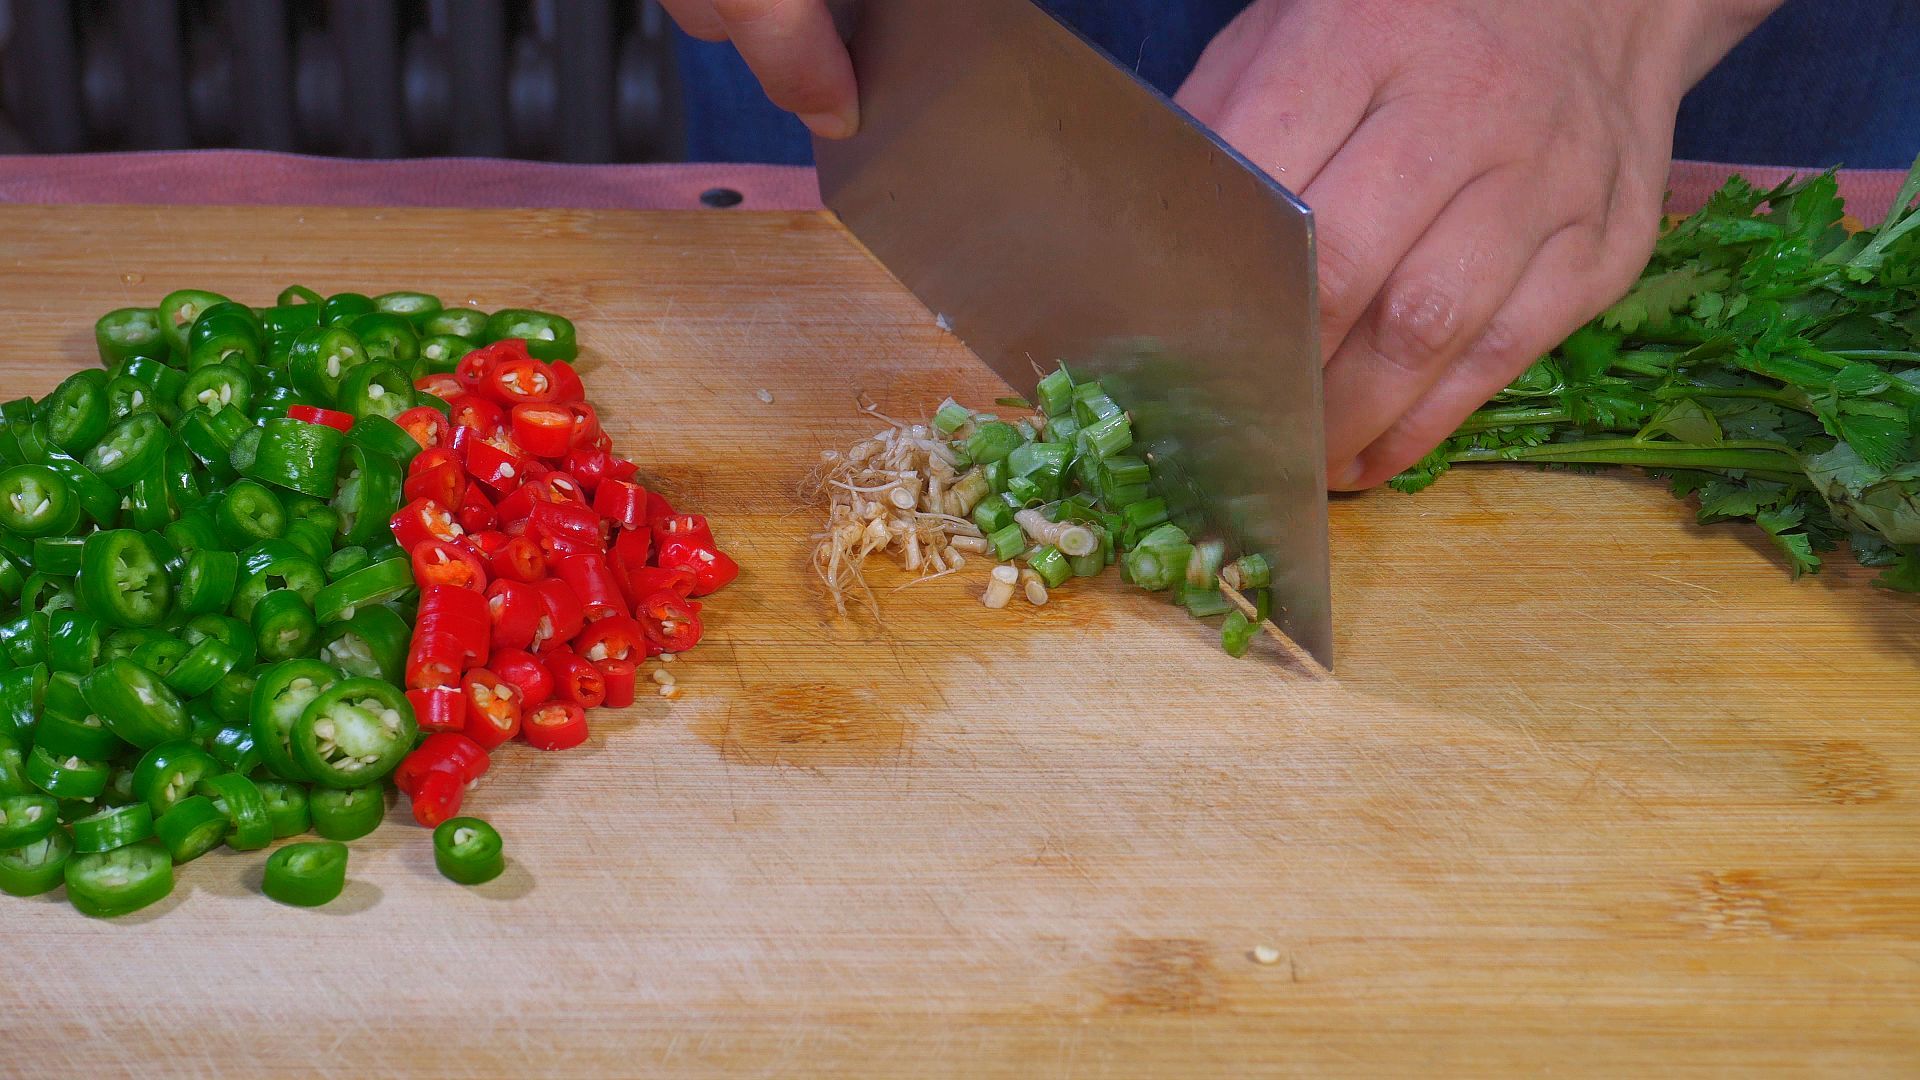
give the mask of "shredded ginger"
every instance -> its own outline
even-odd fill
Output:
[[[946,576],[965,565],[964,551],[984,552],[984,536],[967,515],[990,490],[979,468],[956,469],[958,459],[945,435],[927,424],[908,424],[889,418],[867,403],[862,410],[889,425],[844,453],[829,449],[801,492],[804,498],[827,505],[825,528],[814,536],[813,565],[839,613],[846,614],[848,595],[858,595],[877,618],[879,609],[865,576],[867,559],[881,552],[890,555],[905,571],[919,575],[909,585]]]

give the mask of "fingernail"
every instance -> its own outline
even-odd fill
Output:
[[[808,129],[820,137],[830,139],[843,139],[853,135],[857,127],[857,114],[850,111],[845,113],[821,113],[803,114],[799,117]]]
[[[1338,490],[1349,490],[1356,486],[1364,473],[1365,465],[1356,458],[1340,468],[1333,474],[1331,488]]]

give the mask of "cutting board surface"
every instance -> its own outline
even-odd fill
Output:
[[[1878,591],[1852,565],[1794,584],[1750,529],[1701,526],[1655,482],[1626,476],[1463,471],[1418,498],[1378,492],[1333,505],[1338,675],[1220,653],[1213,631],[1109,578],[1060,591],[1046,609],[984,610],[978,572],[880,596],[885,621],[835,617],[814,586],[804,553],[817,517],[794,494],[819,451],[873,432],[852,404],[861,391],[893,415],[923,415],[948,394],[982,404],[1007,391],[826,217],[811,214],[0,208],[0,377],[8,394],[43,393],[92,356],[93,318],[191,284],[260,303],[289,281],[329,291],[425,288],[453,302],[552,308],[579,322],[588,388],[614,435],[673,500],[705,512],[747,571],[709,606],[707,642],[675,666],[684,696],[602,714],[585,749],[555,756],[511,747],[468,803],[507,837],[507,875],[472,890],[444,882],[403,809],[353,851],[347,894],[318,912],[285,908],[257,896],[261,856],[221,851],[183,868],[171,899],[111,924],[83,919],[60,898],[0,899],[1,1072],[17,1076],[304,1071],[345,1076],[741,1072],[757,1075],[1067,1076],[1715,1069],[1901,1072],[1920,1056],[1920,603]]]

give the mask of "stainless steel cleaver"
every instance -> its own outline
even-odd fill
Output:
[[[1161,95],[1030,0],[871,0],[841,10],[860,86],[862,131],[847,142],[815,141],[823,200],[884,265],[987,363],[1023,393],[1060,361],[1077,375],[1097,376],[1133,415],[1138,449],[1152,460],[1176,519],[1191,532],[1217,534],[1238,550],[1264,552],[1273,564],[1274,621],[1329,669],[1333,662],[1321,380],[1312,217],[1306,206]]]

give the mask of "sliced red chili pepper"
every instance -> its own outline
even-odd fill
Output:
[[[466,734],[484,749],[491,750],[503,744],[519,732],[522,720],[522,710],[517,689],[486,668],[474,668],[466,674],[464,682],[468,695],[468,721]]]
[[[423,451],[417,457],[403,485],[403,497],[410,500],[428,498],[444,507],[460,507],[469,486],[467,473],[458,460],[452,459],[451,451],[432,449]],[[434,459],[421,464],[420,459],[435,454]]]
[[[599,440],[603,433],[597,410],[591,403],[582,400],[569,403],[568,408],[573,412],[574,426],[571,446],[575,448],[590,448]]]
[[[464,447],[466,469],[472,478],[503,495],[518,487],[523,481],[522,471],[525,461],[524,456],[491,440],[477,440],[469,439]]]
[[[541,619],[547,616],[547,601],[536,585],[514,580],[498,580],[488,588],[486,604],[491,628],[491,639],[495,649],[521,649],[531,645],[538,631]]]
[[[606,695],[602,705],[612,708],[624,708],[632,705],[636,697],[637,665],[633,660],[627,660],[610,658],[593,662],[602,674],[606,687]]]
[[[487,382],[487,378],[497,358],[503,355],[503,350],[493,346],[468,351],[457,363],[453,374],[464,391],[469,394],[481,393]]]
[[[714,546],[710,527],[705,516],[697,514],[669,514],[650,518],[649,525],[653,532],[656,549],[662,547],[670,540],[678,540],[696,544],[703,543],[709,546]]]
[[[571,702],[587,709],[601,705],[606,696],[606,685],[604,677],[596,667],[570,650],[554,649],[542,655],[541,659],[552,673],[555,684],[555,696],[560,700]]]
[[[297,404],[288,406],[287,413],[288,418],[331,427],[343,432],[350,430],[356,420],[351,413],[314,406]]]
[[[575,747],[583,743],[589,734],[585,710],[579,704],[563,701],[551,701],[533,710],[527,717],[523,733],[528,744],[539,750],[560,750]]]
[[[421,631],[415,633],[410,644],[406,670],[407,687],[411,690],[430,690],[434,688],[457,686],[461,672],[466,665],[465,653],[459,638],[449,632]]]
[[[561,403],[575,403],[582,402],[585,396],[583,383],[571,363],[563,360],[556,360],[549,363],[549,369],[554,381],[553,401]]]
[[[675,511],[669,502],[657,491],[650,490],[650,503],[648,511],[648,521],[649,527],[657,530],[662,521],[675,515]]]
[[[526,452],[540,457],[561,458],[573,444],[575,417],[569,406],[555,404],[518,404],[513,407],[511,415],[511,429],[515,442]]]
[[[576,539],[592,543],[595,550],[599,550],[602,537],[600,518],[591,508],[580,502],[567,501],[563,502],[536,502],[527,517],[530,528],[569,535]]]
[[[416,583],[423,587],[431,585],[449,585],[484,592],[488,584],[488,576],[485,565],[477,554],[462,542],[427,541],[414,548],[411,553],[412,572]]]
[[[683,598],[670,591],[662,591],[651,594],[636,606],[635,615],[647,637],[665,651],[677,653],[686,651],[697,643],[702,633],[702,626],[698,615],[699,605]]]
[[[389,522],[397,544],[408,551],[429,540],[453,540],[464,534],[446,507],[429,499],[416,499],[401,508]]]
[[[541,503],[569,503],[587,505],[584,486],[568,472],[549,472],[543,477],[533,477],[502,499],[498,506],[501,521],[526,519],[535,507]]]
[[[482,391],[493,400],[509,406],[527,403],[542,403],[554,401],[556,386],[552,372],[546,363],[529,357],[516,357],[497,361],[487,375]]]
[[[457,523],[470,534],[491,530],[497,522],[497,513],[494,505],[481,490],[478,485],[468,485],[455,515]]]
[[[740,570],[737,562],[716,548],[709,537],[705,542],[693,542],[682,539],[669,539],[661,543],[657,557],[659,567],[683,569],[693,573],[695,581],[691,596],[704,596],[717,591],[737,578]]]
[[[525,650],[517,648],[497,648],[488,661],[488,668],[501,678],[517,687],[520,692],[523,710],[532,708],[548,700],[554,693],[555,681],[551,672],[541,660]]]
[[[430,373],[415,380],[415,389],[450,402],[454,398],[466,392],[466,388],[454,373]]]
[[[507,423],[506,414],[498,404],[474,394],[466,394],[450,402],[450,422],[456,428],[466,428],[486,438],[495,435],[506,429]]]
[[[689,570],[679,567],[642,567],[630,571],[627,581],[628,594],[633,603],[636,614],[641,603],[655,593],[668,592],[682,599],[689,598],[696,583],[695,575]]]
[[[635,530],[647,527],[647,509],[650,501],[647,489],[630,481],[607,479],[601,481],[594,493],[594,509],[601,516],[619,525],[622,529]]]
[[[567,584],[557,579],[549,578],[533,583],[543,599],[542,618],[531,646],[538,653],[549,643],[571,641],[584,626],[584,616],[580,601]]]
[[[425,450],[446,446],[450,439],[451,425],[448,417],[432,406],[418,406],[401,412],[394,421]]]
[[[408,690],[406,696],[414,708],[417,726],[425,732],[459,732],[465,727],[466,695],[457,685],[457,674],[448,679],[447,684]]]
[[[481,531],[468,533],[465,538],[483,558],[489,560],[503,548],[512,538],[497,529],[486,529]]]
[[[646,567],[651,564],[652,536],[651,529],[643,528],[624,528],[617,531],[610,551],[617,575]]]
[[[464,786],[485,775],[490,767],[490,758],[486,750],[468,736],[453,732],[438,732],[429,735],[400,762],[393,772],[394,783],[402,793],[412,795],[420,789],[421,780],[429,774],[437,772],[448,774]]]
[[[460,645],[467,664],[481,664],[491,652],[491,617],[487,597],[479,591],[442,584],[424,585],[416,617],[416,635],[432,632],[441,632],[452,635]]]
[[[427,828],[437,828],[440,824],[457,816],[464,798],[465,785],[446,771],[425,772],[419,779],[416,790],[409,795],[412,814],[417,824]]]
[[[496,578],[521,582],[534,582],[547,575],[547,559],[537,540],[523,535],[507,538],[503,546],[489,558],[489,564]]]
[[[572,640],[572,649],[586,660],[595,663],[607,659],[629,660],[642,657],[646,638],[638,622],[631,617],[620,615],[591,622]]]
[[[585,620],[594,621],[627,614],[628,606],[605,556],[597,553],[565,555],[554,563],[555,574],[570,587],[580,603]]]

